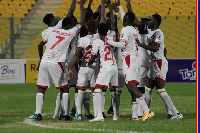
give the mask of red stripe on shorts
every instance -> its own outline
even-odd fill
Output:
[[[159,77],[155,77],[158,79],[164,82],[167,82],[165,80]]]
[[[125,57],[125,58],[126,63],[129,69],[130,66],[130,55],[129,55]]]
[[[162,61],[163,60],[156,60],[157,64],[161,71]]]
[[[96,87],[107,88],[109,87],[106,85],[105,85],[96,84]]]
[[[68,84],[58,87],[56,87],[56,89],[60,89],[64,88],[68,86]]]
[[[58,62],[58,64],[62,70],[63,72],[64,70],[63,66],[61,62]]]
[[[37,87],[44,88],[48,88],[48,86],[36,85]]]
[[[130,80],[132,81],[128,81],[128,83],[137,83],[135,84],[139,83],[139,82],[135,80]]]
[[[81,89],[86,89],[86,86],[76,86],[76,88]]]
[[[114,88],[118,88],[118,86],[111,86]]]

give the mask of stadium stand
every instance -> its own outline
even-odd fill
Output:
[[[15,51],[22,51],[17,53],[15,58],[21,58],[38,59],[37,45],[41,39],[41,33],[46,27],[42,22],[43,16],[47,13],[54,13],[55,16],[64,17],[68,11],[68,9],[71,3],[71,0],[37,0],[39,1],[31,0],[0,0],[0,36],[0,48],[6,41],[4,40],[9,40],[9,17],[12,16],[16,17],[14,26],[16,30],[15,37]],[[139,0],[137,1],[132,1],[133,10],[138,18],[138,19],[149,16],[157,12],[162,16],[162,22],[160,26],[164,34],[165,38],[165,45],[168,51],[168,58],[195,58],[195,31],[196,5],[195,0]],[[100,4],[100,0],[93,0],[92,8],[94,12]],[[80,12],[77,3],[77,6],[74,15],[80,17]],[[118,27],[120,31],[122,27],[122,23],[120,19],[120,12],[119,15]],[[125,7],[126,6],[124,1],[121,1],[121,3],[125,12],[127,11]],[[5,58],[9,58],[8,51]],[[89,4],[87,0],[86,5]],[[21,50],[16,50],[19,48]]]

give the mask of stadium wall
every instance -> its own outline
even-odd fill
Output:
[[[16,59],[0,59],[0,83],[36,83],[37,79],[38,71],[39,70],[38,66],[38,62],[39,60]],[[168,59],[168,71],[167,75],[166,82],[196,82],[196,59]]]

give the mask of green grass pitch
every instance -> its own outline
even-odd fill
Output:
[[[144,122],[140,121],[131,121],[131,98],[126,87],[124,89],[121,96],[120,117],[119,121],[113,121],[111,116],[106,113],[109,107],[110,103],[110,95],[108,90],[106,96],[105,113],[107,117],[104,122],[99,122],[91,123],[87,120],[79,121],[78,122],[74,120],[70,122],[56,120],[52,118],[53,114],[49,114],[44,116],[42,121],[38,122],[34,120],[31,122],[38,126],[30,125],[24,122],[26,118],[34,113],[35,109],[35,98],[37,89],[35,84],[0,84],[0,133],[44,133],[48,132],[53,133],[57,132],[60,133],[72,133],[79,132],[83,133],[96,132],[121,132],[125,133],[138,132],[158,132],[163,133],[167,132],[174,133],[192,133],[196,132],[196,83],[166,83],[166,89],[172,100],[177,109],[183,114],[184,118],[181,120],[170,120],[166,119],[166,110],[163,102],[154,89],[153,96],[153,101],[151,105],[151,110],[155,113],[155,117],[149,120]],[[44,102],[43,106],[42,113],[54,113],[56,97],[59,91],[55,89],[53,83],[52,86],[47,90],[44,98]],[[71,107],[73,102],[74,92],[74,88],[70,88],[71,103]],[[92,100],[91,102],[91,109],[93,112]]]

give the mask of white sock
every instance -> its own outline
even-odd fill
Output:
[[[60,94],[59,92],[56,98],[56,106],[54,116],[58,117],[59,115],[59,113],[61,106],[60,107],[61,102],[60,98]]]
[[[70,95],[68,98],[68,107],[67,114],[69,114],[70,110]]]
[[[65,111],[63,105],[63,98],[61,98],[60,102],[61,100],[61,111],[60,115],[63,116],[65,116]]]
[[[163,100],[165,104],[167,107],[168,108],[172,111],[172,115],[177,115],[175,114],[179,113],[173,104],[170,97],[169,96],[166,92],[164,88],[162,89],[157,89],[157,91],[160,96]]]
[[[102,90],[100,89],[95,89],[94,93],[95,91],[96,94],[95,95],[97,110],[97,117],[99,118],[103,118],[102,111]]]
[[[69,115],[68,112],[68,105],[69,97],[70,97],[69,93],[63,93],[62,98],[63,103],[62,101],[63,105],[63,106],[65,113],[65,115]]]
[[[78,94],[76,100],[75,98],[76,111],[78,115],[81,114],[82,114],[82,104],[83,100],[84,92],[83,90],[78,90]]]
[[[97,117],[97,112],[98,114],[97,110],[96,101],[96,93],[94,93],[96,92],[92,93],[93,97],[93,102],[94,112],[94,116]]]
[[[141,97],[136,99],[136,103],[137,101],[139,105],[140,104],[142,107],[144,111],[144,114],[148,114],[150,110],[149,109],[145,101],[144,102],[144,97],[143,96]]]
[[[43,103],[43,97],[44,97],[43,93],[37,93],[36,96],[36,109],[35,114],[41,114],[42,107]]]
[[[145,87],[145,101],[148,107],[150,107],[150,106],[152,99],[152,89],[150,88]]]
[[[132,118],[138,118],[138,113],[137,109],[138,107],[138,103],[136,102],[132,102]]]
[[[141,105],[139,103],[137,107],[138,115],[139,116],[143,116],[143,109]],[[145,97],[145,94],[142,95]],[[144,97],[144,99],[145,99],[145,98]]]
[[[85,113],[86,115],[90,115],[91,114],[90,111],[90,92],[85,92],[84,97],[84,103]]]
[[[105,100],[105,98],[106,92],[102,92],[102,112],[104,112]]]

